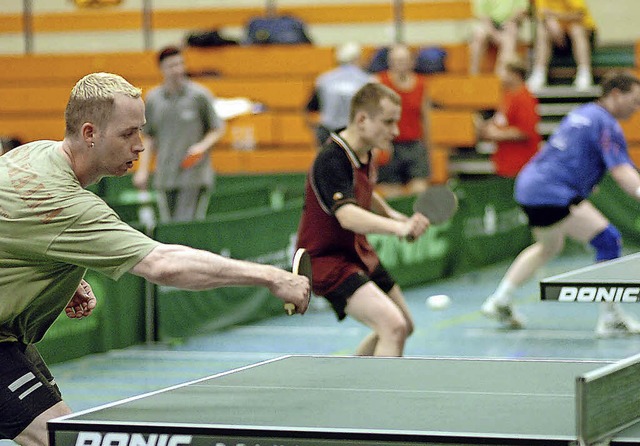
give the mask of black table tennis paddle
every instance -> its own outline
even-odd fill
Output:
[[[454,192],[448,187],[444,185],[431,186],[417,197],[413,205],[414,212],[422,214],[428,218],[431,225],[436,225],[444,223],[454,216],[458,208],[458,199]],[[412,241],[414,237],[407,237],[408,240]]]

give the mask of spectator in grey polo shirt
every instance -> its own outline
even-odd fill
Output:
[[[216,143],[224,134],[224,122],[215,114],[212,94],[204,87],[188,79],[183,57],[178,47],[167,47],[159,52],[158,60],[163,79],[162,84],[150,90],[145,99],[146,107],[144,132],[145,150],[133,179],[135,187],[146,191],[149,181],[151,160],[155,154],[155,172],[153,178],[153,187],[156,192],[160,221],[186,221],[204,219],[214,183],[214,172],[211,164],[210,153]]]
[[[361,46],[354,42],[347,42],[336,49],[336,57],[337,67],[320,75],[316,80],[313,93],[306,107],[307,115],[307,120],[310,126],[315,128],[315,132],[318,148],[320,148],[329,136],[330,132],[345,128],[349,121],[349,114],[351,98],[360,88],[372,79],[371,75],[365,71],[358,65],[361,55]],[[319,122],[315,123],[312,117],[313,113],[320,113]]]

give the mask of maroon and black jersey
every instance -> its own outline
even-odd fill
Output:
[[[374,169],[371,162],[362,163],[346,142],[334,132],[317,156],[307,176],[305,190],[305,203],[298,231],[298,246],[308,249],[312,259],[313,279],[313,291],[318,295],[324,295],[334,289],[353,273],[363,272],[368,275],[380,264],[379,258],[364,235],[342,228],[335,216],[336,210],[342,206],[351,203],[370,211],[373,188],[375,184]]]

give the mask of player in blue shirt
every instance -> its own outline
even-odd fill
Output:
[[[537,269],[561,252],[566,236],[595,247],[596,261],[610,260],[621,256],[621,237],[619,232],[598,209],[586,200],[595,186],[599,183],[607,172],[627,194],[640,200],[640,177],[628,154],[625,137],[618,121],[630,118],[640,107],[640,80],[632,73],[620,70],[608,72],[601,83],[602,93],[598,100],[579,107],[566,116],[540,152],[529,161],[516,178],[515,197],[528,217],[535,243],[523,250],[514,261],[494,293],[483,303],[481,311],[485,316],[496,319],[510,328],[522,328],[522,321],[513,311],[511,301],[514,291],[534,275]],[[640,322],[623,313],[619,305],[607,303],[602,305],[596,331],[599,336],[609,336],[620,333],[640,334]]]

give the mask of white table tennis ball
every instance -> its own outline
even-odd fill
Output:
[[[435,310],[441,310],[445,309],[450,305],[451,301],[450,297],[448,295],[441,294],[429,296],[426,300],[426,304],[430,309]]]

